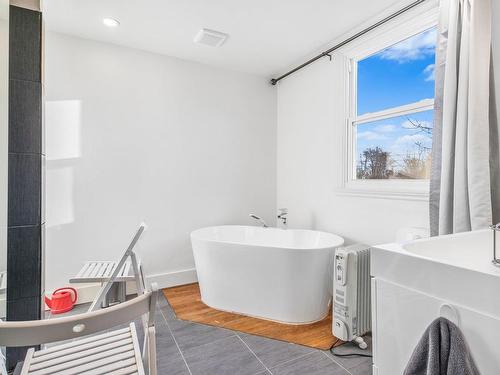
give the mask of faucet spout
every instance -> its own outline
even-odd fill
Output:
[[[263,227],[265,228],[269,227],[268,226],[264,220],[260,217],[254,214],[249,214],[249,218],[250,217],[260,222]]]
[[[496,250],[497,245],[497,241],[496,236],[498,231],[499,233],[500,229],[500,223],[496,223],[498,224],[491,225],[490,228],[493,232],[493,255],[492,264],[498,267],[500,267],[500,258],[497,258],[497,248]]]

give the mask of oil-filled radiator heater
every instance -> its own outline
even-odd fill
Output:
[[[362,336],[371,330],[371,301],[370,262],[370,251],[368,245],[352,245],[352,246],[336,249],[334,264],[333,301],[333,312],[332,333],[338,338],[344,341],[356,341],[360,348],[364,349],[368,346],[364,341]]]

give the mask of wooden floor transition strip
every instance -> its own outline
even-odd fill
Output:
[[[331,313],[324,319],[315,323],[304,325],[289,325],[227,312],[220,311],[207,306],[201,300],[198,283],[191,284],[164,289],[163,292],[179,319],[230,329],[237,331],[279,340],[302,345],[324,350],[328,350],[334,343],[337,339],[331,334],[332,320]]]

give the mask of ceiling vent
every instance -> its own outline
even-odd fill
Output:
[[[213,30],[207,29],[201,29],[194,38],[194,42],[197,43],[207,45],[213,47],[219,47],[223,45],[229,36],[229,35],[224,33]]]

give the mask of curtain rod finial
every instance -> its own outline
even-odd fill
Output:
[[[275,85],[276,85],[278,81],[276,80],[278,79],[274,79],[274,78],[270,80],[269,83],[274,86]]]

